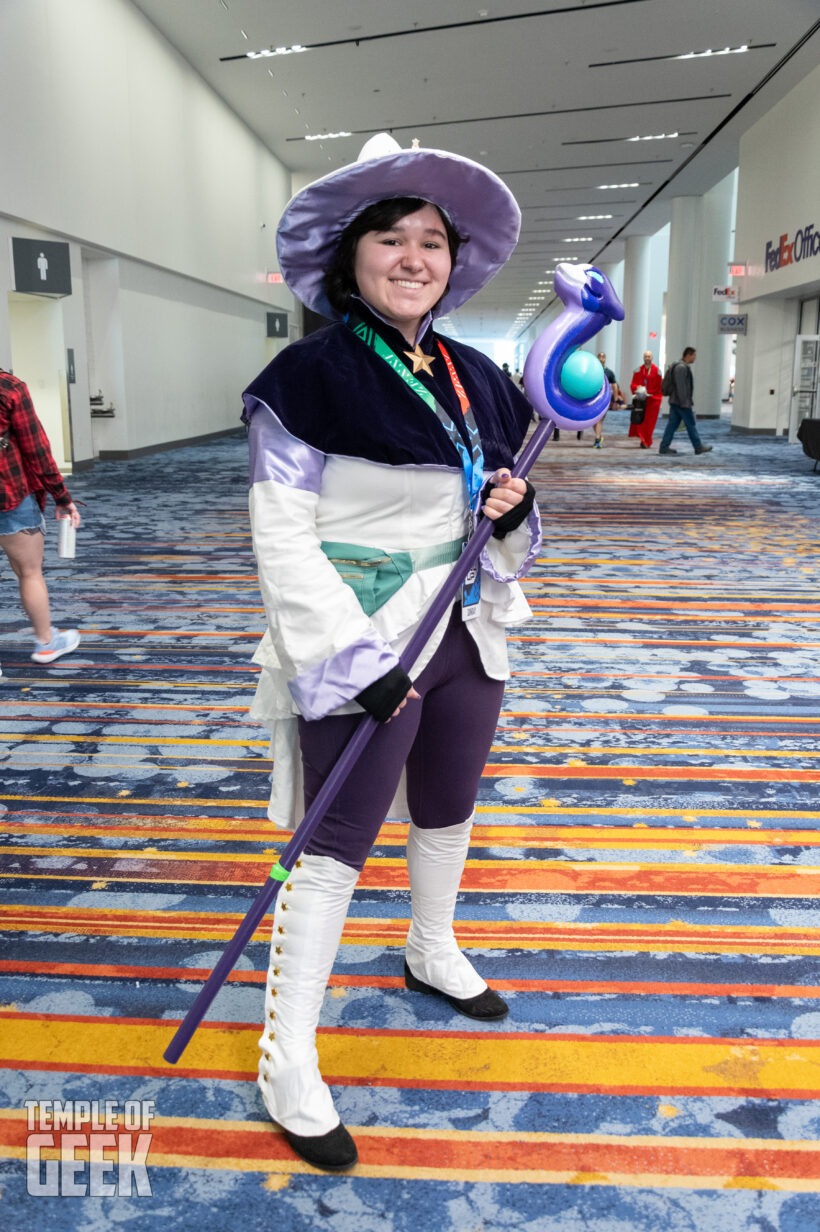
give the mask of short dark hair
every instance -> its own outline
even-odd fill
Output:
[[[691,346],[686,346],[683,351],[682,356],[685,359],[687,355],[693,354],[692,355],[696,354],[696,348]]]
[[[324,274],[323,287],[327,298],[332,307],[342,315],[347,311],[350,296],[358,292],[354,274],[354,264],[358,242],[362,236],[372,231],[383,232],[391,229],[399,220],[429,204],[436,208],[442,219],[446,235],[452,266],[455,265],[460,246],[470,238],[460,235],[444,212],[435,203],[412,197],[400,197],[377,202],[367,207],[343,230],[333,257]]]

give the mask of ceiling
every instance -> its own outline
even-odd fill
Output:
[[[620,261],[626,236],[653,234],[667,222],[673,197],[703,194],[736,166],[739,137],[820,62],[820,8],[817,0],[552,0],[483,0],[420,0],[131,0],[294,175],[297,186],[354,160],[367,136],[390,130],[399,142],[448,149],[486,164],[508,184],[523,210],[522,235],[514,257],[489,286],[450,318],[464,337],[516,337],[552,297],[549,273],[557,260]],[[308,135],[349,132],[339,139],[307,140]],[[279,47],[286,54],[246,56]]]

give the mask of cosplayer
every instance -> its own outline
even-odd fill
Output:
[[[315,1036],[322,1002],[356,881],[386,816],[410,816],[407,852],[412,918],[406,944],[404,978],[409,991],[443,997],[453,1009],[474,1019],[499,1020],[509,1009],[458,949],[451,924],[469,844],[475,797],[497,723],[508,668],[505,626],[527,619],[530,610],[517,583],[541,547],[540,525],[531,485],[509,474],[532,417],[529,404],[512,382],[481,353],[435,332],[433,318],[464,303],[504,265],[518,240],[520,210],[503,182],[481,165],[441,150],[403,150],[385,134],[368,142],[357,162],[306,187],[288,205],[278,231],[279,264],[288,286],[300,300],[335,323],[285,348],[244,394],[250,451],[250,508],[253,539],[268,627],[255,657],[262,669],[251,714],[270,728],[274,772],[269,816],[280,826],[296,826],[366,711],[381,722],[283,887],[276,902],[258,1082],[268,1111],[296,1152],[314,1166],[340,1170],[357,1162],[356,1147],[319,1072]],[[480,516],[495,523],[480,569],[439,624],[408,677],[398,659]]]
[[[653,361],[653,353],[645,350],[642,364],[633,374],[630,387],[633,394],[645,395],[644,412],[642,421],[638,423],[630,423],[629,436],[637,436],[640,441],[640,448],[647,449],[652,445],[653,436],[662,400],[662,375]]]

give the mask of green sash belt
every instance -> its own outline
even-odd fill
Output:
[[[393,596],[414,572],[455,562],[461,554],[467,539],[461,538],[445,544],[388,553],[380,549],[341,542],[322,541],[321,548],[342,579],[354,592],[365,613],[370,616]]]

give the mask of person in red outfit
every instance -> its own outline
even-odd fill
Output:
[[[641,449],[651,448],[653,434],[662,402],[662,377],[659,369],[653,361],[652,351],[644,351],[642,364],[633,374],[630,387],[633,394],[646,394],[643,422],[638,424],[630,423],[629,437],[639,437]]]

